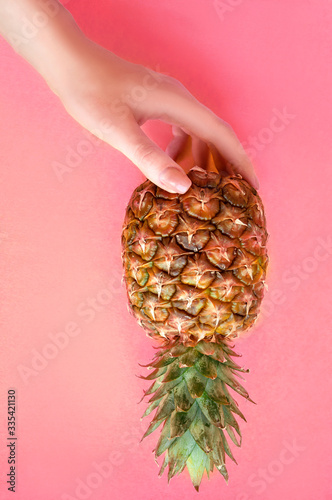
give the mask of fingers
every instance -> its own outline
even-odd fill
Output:
[[[181,129],[180,127],[174,126],[172,127],[173,137],[167,146],[165,152],[174,160],[175,160],[183,148],[188,138],[188,134]]]
[[[165,151],[170,157],[176,161],[177,158],[183,150],[188,139],[188,133],[181,128],[177,126],[173,126],[172,129],[173,137],[167,146]],[[207,144],[200,139],[194,136],[191,136],[192,150],[192,154],[194,161],[195,165],[204,168],[207,164],[208,156],[209,152]]]
[[[134,119],[127,121],[126,127],[120,127],[117,131],[116,137],[112,137],[112,145],[124,154],[141,170],[143,174],[155,184],[164,189],[172,193],[184,193],[189,189],[191,182],[181,167],[160,148],[146,136]]]
[[[198,101],[185,89],[174,85],[160,90],[162,95],[158,102],[158,108],[161,118],[165,121],[175,124],[188,130],[202,140],[210,145],[214,145],[221,154],[225,161],[229,163],[232,168],[250,182],[254,187],[258,189],[259,185],[253,166],[241,143],[230,126],[216,115],[209,109]]]
[[[207,166],[208,160],[209,150],[207,144],[196,136],[192,136],[192,151],[194,160],[196,165],[203,168]]]
[[[217,168],[220,173],[223,173],[223,175],[234,175],[234,171],[230,163],[226,161],[225,160],[215,146],[211,144],[210,148],[216,168]]]

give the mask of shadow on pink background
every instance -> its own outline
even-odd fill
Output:
[[[231,500],[331,500],[331,389],[332,167],[331,125],[332,121],[332,4],[329,0],[258,1],[169,0],[165,2],[116,0],[92,2],[71,0],[65,3],[83,30],[92,38],[123,57],[177,77],[199,99],[232,125],[254,158],[268,219],[270,259],[267,292],[258,326],[236,344],[244,365],[252,370],[245,384],[257,406],[239,401],[249,423],[243,425],[243,446],[234,450],[239,466],[229,462],[229,486],[217,472],[202,484],[199,498]],[[125,158],[107,145],[99,145],[68,115],[40,77],[1,40],[0,106],[1,122],[0,270],[1,274],[0,401],[0,497],[4,500],[15,497],[7,491],[6,396],[8,388],[17,388],[17,500],[66,500],[70,499],[117,500],[191,499],[197,497],[186,474],[167,483],[166,474],[160,479],[151,451],[157,440],[157,432],[139,445],[139,440],[149,421],[139,421],[146,403],[137,404],[147,384],[135,376],[144,372],[137,364],[149,362],[153,352],[152,343],[126,310],[125,290],[121,285],[120,234],[125,207],[133,189],[143,180],[141,173]],[[153,122],[143,128],[164,148],[170,138],[170,126]],[[55,172],[56,161],[70,167],[60,180]],[[62,348],[53,347],[62,340]]]

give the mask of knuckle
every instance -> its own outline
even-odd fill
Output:
[[[220,128],[226,129],[231,132],[233,132],[233,128],[232,127],[229,123],[222,119],[223,118],[218,117],[219,124]]]
[[[166,83],[178,85],[180,83],[179,80],[178,80],[174,77],[170,75],[166,75],[165,74],[164,79]]]
[[[228,135],[235,135],[234,131],[231,125],[227,122],[215,114],[211,111],[210,117],[211,123],[211,129],[214,130],[217,135],[224,135],[225,133]]]
[[[133,151],[133,161],[138,164],[147,163],[151,162],[153,157],[155,153],[155,149],[153,145],[142,142],[134,146]]]
[[[176,89],[177,90],[187,91],[187,90],[183,84],[180,81],[173,77],[169,75],[165,75],[163,79],[163,83],[165,88],[169,90],[171,89],[172,90]]]

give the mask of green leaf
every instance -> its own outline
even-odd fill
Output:
[[[223,344],[219,344],[215,342],[211,342],[201,341],[196,345],[196,349],[199,350],[202,354],[210,356],[217,361],[222,362],[226,359],[225,358]]]
[[[146,396],[151,394],[153,393],[161,386],[162,382],[159,380],[155,380],[150,387],[146,390],[145,390],[143,395],[140,401],[138,402],[141,402]]]
[[[211,358],[207,356],[202,356],[201,358],[196,361],[195,365],[196,369],[206,377],[213,379],[217,378],[218,373],[217,370],[217,362]]]
[[[232,360],[227,360],[229,361],[224,362],[224,366],[226,366],[232,370],[233,370],[245,373],[249,373],[249,369],[246,369],[242,367],[236,363]]]
[[[232,428],[232,427],[227,424],[226,425],[226,430],[234,444],[239,447],[241,446],[241,438],[238,440]]]
[[[222,429],[218,429],[220,433],[223,444],[224,449],[227,455],[237,464],[237,462],[234,457],[231,450],[229,445],[224,434],[224,432]]]
[[[201,397],[205,389],[206,383],[207,383],[207,379],[202,375],[193,367],[192,367],[185,372],[184,377],[185,378],[190,395],[194,398]]]
[[[206,468],[208,479],[210,476],[210,472],[213,472],[214,467],[214,463],[212,458],[211,455],[207,455],[208,459],[206,464]]]
[[[193,450],[196,445],[195,441],[188,429],[188,431],[180,438],[175,440],[171,445],[168,450],[169,461],[169,465],[168,480],[175,475],[182,472],[182,471],[186,465],[186,463]]]
[[[173,390],[174,398],[175,409],[186,412],[187,411],[191,408],[195,400],[191,396],[187,386],[186,380],[182,380],[181,384],[180,382]]]
[[[213,380],[209,379],[206,386],[206,391],[209,397],[215,401],[222,404],[229,405],[229,402],[224,391],[222,383],[220,379],[218,378],[217,378]]]
[[[218,377],[233,389],[233,390],[241,395],[247,399],[250,399],[248,393],[244,387],[240,384],[238,382],[232,375],[228,376],[227,371],[227,367],[224,367],[221,363],[218,367]]]
[[[213,430],[214,436],[213,443],[213,447],[210,453],[209,454],[213,459],[214,462],[217,468],[221,467],[225,465],[225,451],[224,449],[222,440],[218,428],[214,427]]]
[[[234,378],[232,377],[237,377],[243,379],[241,380],[245,380],[243,376],[239,373],[240,371],[244,372],[248,372],[248,370],[247,369],[243,369],[236,364],[234,364],[234,366],[230,366],[230,362],[226,362],[222,364],[222,367],[226,376],[230,379]],[[232,364],[233,365],[233,361]]]
[[[242,355],[237,353],[234,351],[232,349],[229,345],[224,344],[223,349],[226,354],[228,354],[228,356],[237,357],[242,357]],[[234,347],[233,345],[232,347]]]
[[[156,458],[157,457],[164,453],[175,439],[175,438],[171,439],[170,436],[170,431],[171,427],[170,424],[171,418],[171,414],[166,420],[165,422],[159,438],[158,442],[154,451],[155,451]]]
[[[213,355],[214,351],[215,353],[215,348],[217,344],[212,342],[207,342],[203,340],[199,342],[198,342],[195,347],[201,354],[208,355]]]
[[[229,408],[225,406],[223,406],[222,409],[225,418],[225,422],[232,426],[239,434],[239,427],[238,422],[237,422]]]
[[[179,345],[176,345],[170,349],[171,355],[174,357],[178,357],[182,355],[190,349],[182,344],[177,344]]]
[[[229,479],[228,473],[225,465],[220,465],[222,466],[216,466],[216,467],[222,475],[224,478],[226,482],[227,483],[228,483],[228,479]]]
[[[237,403],[230,394],[225,384],[221,382],[223,390],[227,399],[229,403],[229,407],[232,411],[238,415],[245,421],[246,421],[246,419],[243,414],[238,407],[238,405]]]
[[[223,362],[225,359],[224,346],[221,344],[216,344],[215,347],[213,354],[210,356],[214,359],[219,362]]]
[[[172,393],[168,393],[170,394],[165,395],[161,403],[160,404],[157,412],[153,419],[154,423],[160,420],[162,420],[169,416],[175,408],[174,403],[174,397]]]
[[[192,482],[196,490],[199,491],[199,488],[206,466],[209,466],[208,462],[209,460],[207,456],[201,448],[196,444],[190,456],[187,461],[187,468],[189,472]]]
[[[141,418],[143,419],[143,418],[147,416],[159,405],[160,401],[161,400],[157,400],[153,402],[152,402],[146,409],[144,413]]]
[[[208,420],[218,427],[224,427],[224,423],[221,417],[218,404],[209,397],[205,391],[200,398],[197,399],[197,401],[201,410]]]
[[[157,369],[155,369],[150,375],[146,376],[140,376],[138,377],[147,380],[151,380],[156,379],[165,373],[166,373],[167,368],[165,367]]]
[[[147,430],[144,434],[142,438],[141,437],[141,441],[146,437],[156,430],[162,422],[162,420],[160,420],[156,422],[152,421],[149,426]]]
[[[180,364],[176,363],[168,367],[165,375],[162,380],[163,380],[163,383],[175,380],[176,379],[182,375],[183,369],[179,367],[179,365]]]
[[[195,403],[188,412],[178,412],[174,411],[171,416],[170,423],[170,438],[178,437],[182,436],[189,428],[195,417],[198,408]]]
[[[179,358],[179,365],[181,368],[185,367],[189,367],[193,366],[197,359],[198,360],[201,356],[201,354],[194,348],[190,348],[192,349],[188,351]]]
[[[149,402],[152,402],[159,399],[169,392],[177,385],[181,382],[181,379],[176,379],[176,380],[165,383],[161,383],[160,387],[158,389],[155,393],[150,399]]]
[[[190,431],[197,444],[207,453],[208,453],[212,450],[213,446],[214,430],[213,431],[214,426],[208,420],[204,415],[200,409],[199,409],[196,414],[195,418],[192,423],[190,427]]]
[[[161,467],[158,475],[161,476],[163,473],[168,464],[168,459],[169,461],[168,454],[166,454],[164,458],[163,463]]]
[[[147,365],[155,368],[159,368],[167,366],[175,361],[175,358],[170,355],[170,353],[166,354],[164,356],[160,358],[158,357],[149,364],[151,365]]]

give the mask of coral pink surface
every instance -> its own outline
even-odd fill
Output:
[[[147,383],[137,377],[154,352],[151,342],[127,311],[125,290],[121,284],[120,235],[125,207],[133,189],[144,179],[127,158],[105,144],[100,145],[70,117],[36,72],[1,39],[0,105],[1,123],[0,270],[1,274],[0,397],[0,498],[22,500],[191,499],[197,497],[186,472],[167,484],[166,474],[160,478],[151,452],[158,438],[157,432],[138,444],[148,420],[139,421],[146,403],[137,404]],[[332,117],[332,2],[327,0],[238,0],[172,0],[162,1],[102,0],[98,2],[69,0],[65,3],[83,30],[93,39],[123,57],[177,77],[200,100],[232,125],[254,160],[268,219],[270,262],[267,292],[258,326],[236,343],[243,365],[250,368],[245,384],[257,406],[237,398],[248,422],[242,424],[243,446],[233,450],[239,465],[228,462],[230,479],[228,486],[218,472],[202,480],[200,499],[247,500],[332,500],[331,371],[332,337],[331,303],[332,293],[332,167],[331,129]],[[16,495],[8,491],[7,389],[16,389],[17,444]],[[171,137],[169,126],[152,121],[144,129],[164,148]],[[61,178],[55,174],[59,163],[69,168]]]

